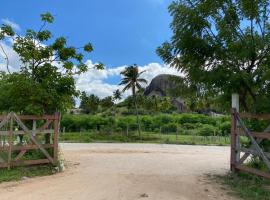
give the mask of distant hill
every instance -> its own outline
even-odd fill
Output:
[[[151,83],[149,84],[145,90],[144,95],[149,96],[150,96],[171,97],[173,105],[178,109],[178,111],[184,112],[185,110],[185,103],[181,97],[176,97],[173,92],[175,88],[176,90],[177,84],[174,82],[176,82],[178,78],[180,81],[181,77],[180,76],[165,74],[161,74],[152,79]]]

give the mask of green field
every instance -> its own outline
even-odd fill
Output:
[[[265,179],[257,176],[243,173],[235,174],[229,173],[229,174],[222,176],[215,176],[215,178],[214,178],[217,182],[229,187],[233,192],[234,195],[243,199],[248,200],[269,200],[270,198],[270,190],[269,188],[270,184],[270,180]]]
[[[0,184],[1,182],[12,181],[18,181],[23,179],[24,178],[29,178],[38,176],[42,176],[51,175],[55,173],[57,173],[56,172],[55,168],[51,165],[38,165],[36,166],[18,167],[11,168],[10,170],[6,169],[7,168],[1,169],[0,170]]]
[[[137,134],[131,132],[128,136],[125,134],[106,134],[91,132],[69,132],[65,133],[60,133],[60,142],[77,142],[84,143],[105,142],[109,142],[114,143],[112,142],[141,143],[154,143],[175,144],[179,144],[202,145],[230,145],[230,138],[226,136],[197,136],[187,135],[165,134],[160,134],[145,132],[143,132],[141,137]]]

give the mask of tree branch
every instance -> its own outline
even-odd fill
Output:
[[[9,60],[8,56],[3,47],[1,43],[0,42],[0,47],[2,51],[4,54],[6,62],[6,67],[9,74],[11,74],[10,70],[9,69]]]

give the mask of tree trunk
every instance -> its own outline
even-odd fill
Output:
[[[137,99],[135,94],[134,96],[134,101],[136,113],[137,122],[138,128],[138,133],[141,140],[141,131],[139,117],[138,108],[137,103]]]

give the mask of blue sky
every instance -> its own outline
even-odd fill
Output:
[[[170,38],[171,34],[169,26],[171,20],[167,8],[172,0],[89,0],[41,1],[27,0],[29,1],[16,0],[12,1],[8,0],[1,0],[1,6],[0,19],[2,23],[8,20],[18,26],[17,29],[20,29],[21,33],[28,28],[38,29],[40,26],[39,14],[49,11],[55,16],[55,23],[49,27],[55,37],[63,35],[67,37],[70,45],[81,46],[90,41],[94,47],[94,52],[86,58],[89,64],[102,61],[108,69],[104,71],[107,75],[100,78],[96,75],[89,75],[96,81],[111,86],[115,89],[120,78],[118,69],[122,69],[124,65],[136,64],[140,65],[142,69],[148,69],[150,64],[151,69],[147,78],[150,79],[155,75],[161,72],[166,74],[166,66],[164,66],[162,60],[157,56],[155,51],[157,47]],[[78,85],[79,90],[87,90],[88,93],[96,93],[87,87],[87,84],[91,84],[94,80],[89,80],[82,88]],[[105,96],[110,93],[108,91],[99,96]],[[110,74],[109,69],[115,69],[114,73]],[[174,73],[169,68],[167,73]],[[156,72],[155,69],[152,64],[156,64]]]

